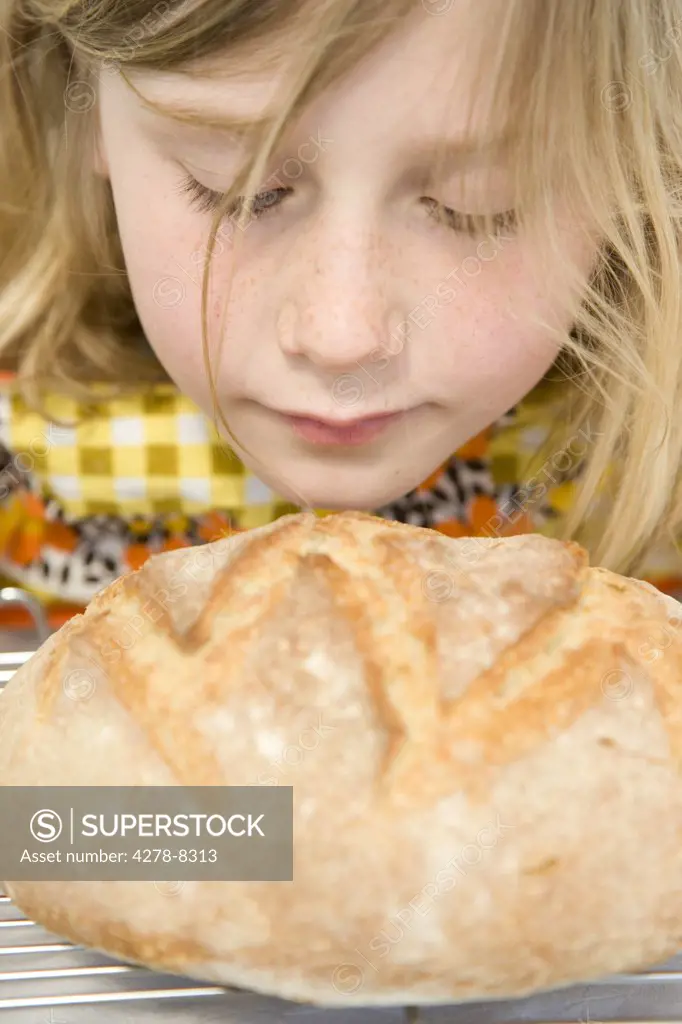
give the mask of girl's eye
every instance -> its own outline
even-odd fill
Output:
[[[517,227],[516,212],[512,210],[485,216],[469,214],[454,210],[429,197],[424,197],[421,201],[427,208],[431,217],[458,233],[473,237],[478,237],[491,230],[495,233],[514,232]],[[180,187],[180,192],[190,195],[192,205],[201,212],[215,212],[224,200],[224,194],[203,185],[191,175],[187,175],[183,180]],[[292,190],[281,187],[260,192],[253,197],[250,217],[257,220],[271,209],[279,205]],[[226,217],[238,216],[242,211],[246,203],[246,197],[238,197],[226,212]]]
[[[189,194],[191,199],[191,205],[202,212],[215,212],[224,200],[224,193],[206,187],[189,174],[181,183],[180,191],[185,194]],[[252,219],[257,219],[262,216],[270,209],[280,204],[282,200],[292,190],[285,187],[262,191],[253,197],[250,215]],[[226,216],[236,216],[242,211],[246,203],[246,197],[238,197],[226,212]]]
[[[442,204],[428,197],[424,197],[422,201],[433,218],[456,232],[472,237],[478,237],[490,230],[494,233],[513,232],[517,229],[517,218],[514,210],[486,215],[473,215],[457,211]]]

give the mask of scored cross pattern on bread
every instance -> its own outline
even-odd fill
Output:
[[[7,890],[27,914],[59,934],[152,967],[295,999],[337,1005],[413,1005],[515,996],[657,963],[682,947],[682,624],[679,605],[647,584],[590,566],[582,547],[533,535],[505,538],[456,538],[350,511],[321,518],[303,512],[196,549],[161,554],[98,594],[82,617],[69,621],[9,683],[0,701],[0,785],[292,785],[294,790],[294,883],[186,882],[174,900],[140,883],[12,883]]]

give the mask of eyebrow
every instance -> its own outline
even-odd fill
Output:
[[[164,120],[168,121],[167,129],[172,130],[173,125],[181,124],[205,131],[218,137],[241,139],[252,133],[266,130],[275,122],[278,112],[274,109],[249,114],[223,113],[206,103],[186,101],[169,101],[151,100],[145,97],[127,77],[127,82],[145,109],[158,117],[157,127],[164,128]],[[496,135],[478,139],[470,135],[455,139],[443,137],[428,139],[417,146],[416,153],[413,149],[407,159],[412,165],[433,166],[438,174],[452,174],[489,165],[491,161],[500,160],[509,152],[513,141],[510,133],[506,131]]]
[[[496,136],[479,139],[470,136],[459,139],[434,139],[420,145],[417,152],[417,159],[422,165],[431,164],[436,168],[438,173],[454,173],[489,165],[491,161],[500,160],[509,152],[513,140],[508,132]]]
[[[276,118],[276,112],[272,109],[249,114],[239,114],[234,112],[227,114],[218,111],[208,105],[184,100],[175,102],[148,99],[127,77],[126,82],[145,110],[155,115],[161,120],[167,120],[170,128],[173,124],[184,124],[196,128],[228,136],[239,137],[257,130],[263,130],[271,126]]]
[[[144,105],[152,112],[173,123],[178,123],[223,134],[240,136],[258,129],[265,129],[275,121],[275,113],[261,113],[248,115],[230,114],[220,114],[201,107],[187,104],[152,103],[148,102]]]

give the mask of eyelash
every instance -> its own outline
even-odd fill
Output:
[[[485,216],[468,214],[457,211],[445,206],[430,198],[425,198],[421,201],[428,208],[430,216],[455,232],[474,238],[480,237],[482,233],[489,231],[493,234],[516,231],[518,227],[516,211],[510,210]]]
[[[215,212],[223,201],[224,197],[223,193],[210,189],[199,182],[193,176],[189,175],[183,179],[179,191],[190,196],[190,202],[193,207],[204,213]],[[275,188],[258,193],[253,199],[252,209],[250,215],[252,219],[259,219],[270,209],[279,204],[278,202],[267,203],[263,206],[257,205],[267,197],[283,197],[291,192],[291,189],[281,188]],[[246,202],[245,197],[238,197],[226,212],[226,216],[230,217],[240,213]]]
[[[470,237],[479,237],[486,227],[491,228],[493,233],[512,232],[517,229],[517,220],[515,211],[511,210],[486,216],[478,216],[460,212],[443,205],[432,199],[426,197],[421,200],[433,218],[455,232]],[[199,182],[191,175],[187,175],[182,181],[179,191],[190,196],[190,204],[196,209],[204,213],[215,212],[224,198],[223,193],[210,189]],[[293,190],[285,188],[274,188],[254,195],[250,217],[258,220],[279,204]],[[246,202],[245,197],[238,197],[233,204],[226,212],[227,217],[240,214]],[[265,199],[275,197],[277,201],[259,205]]]

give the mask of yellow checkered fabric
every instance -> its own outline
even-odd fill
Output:
[[[60,502],[69,518],[112,513],[120,516],[203,513],[207,508],[239,509],[240,525],[247,528],[263,525],[285,513],[300,509],[285,502],[249,472],[219,436],[211,422],[192,402],[170,385],[158,386],[146,394],[105,401],[100,408],[86,407],[67,397],[51,396],[49,406],[50,419],[75,424],[69,427],[49,423],[28,408],[15,389],[4,389],[0,394],[0,439],[17,457],[17,466],[31,471]]]

